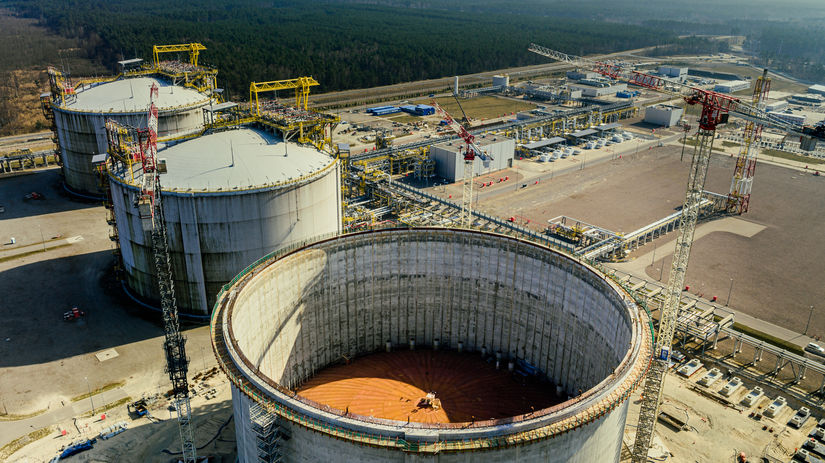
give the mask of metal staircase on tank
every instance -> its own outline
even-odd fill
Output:
[[[277,416],[267,411],[257,403],[255,403],[249,407],[249,412],[251,425],[251,429],[255,435],[256,442],[256,446],[258,450],[258,462],[263,463],[277,463],[283,460],[281,449],[283,434],[277,423]]]
[[[115,276],[118,280],[122,280],[122,254],[120,246],[119,235],[114,210],[110,185],[108,180],[107,163],[105,160],[102,162],[94,163],[98,173],[98,184],[103,194],[103,204],[105,211],[107,224],[111,226],[109,235],[110,239],[114,244],[113,252],[114,260],[114,268]]]

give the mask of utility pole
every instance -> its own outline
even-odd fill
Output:
[[[732,289],[734,280],[731,276],[730,281],[730,285],[729,292],[726,303],[725,305],[728,306],[731,298]]]
[[[93,402],[92,395],[88,379],[88,377],[84,377],[85,380],[87,384],[87,389],[89,396],[91,406],[92,410],[92,415],[96,414],[95,413],[95,410]]]
[[[807,335],[814,308],[814,307],[812,304],[810,307],[810,311],[808,320],[803,334]]]

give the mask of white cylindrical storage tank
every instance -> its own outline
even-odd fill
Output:
[[[150,104],[150,89],[153,83],[159,86],[159,94],[155,104],[159,108],[158,121],[158,137],[163,138],[194,133],[203,128],[202,108],[210,104],[210,97],[194,89],[172,84],[168,81],[152,77],[135,77],[88,85],[77,89],[75,96],[67,96],[65,103],[53,102],[56,130],[61,151],[62,167],[66,186],[71,192],[97,196],[102,194],[98,174],[91,162],[93,156],[107,151],[105,120],[110,118],[120,123],[134,127],[146,127],[147,115]]]
[[[351,461],[355,462],[420,461],[619,462],[629,396],[642,379],[650,362],[652,330],[647,313],[637,307],[628,293],[591,266],[537,244],[485,232],[434,228],[384,230],[343,235],[273,254],[238,275],[220,294],[212,316],[211,335],[219,364],[231,381],[239,461]],[[539,395],[517,404],[515,413],[502,414],[501,404],[529,394],[527,386],[537,386]],[[378,357],[383,363],[371,374],[365,374],[367,364]],[[481,362],[479,368],[466,368],[465,360]],[[504,377],[501,388],[486,380]],[[415,350],[395,348],[415,341]],[[450,358],[447,364],[432,359]],[[557,398],[547,405],[548,394]]]
[[[339,232],[341,228],[341,197],[339,165],[337,159],[312,147],[283,142],[279,137],[255,128],[243,127],[193,138],[159,150],[158,159],[165,159],[168,172],[161,175],[162,195],[179,310],[188,314],[206,316],[214,304],[217,292],[240,271],[266,254],[282,247],[302,242],[314,236]],[[159,298],[150,237],[143,230],[135,203],[139,190],[140,176],[131,177],[125,168],[113,168],[110,163],[109,178],[127,288],[139,298],[156,304]]]

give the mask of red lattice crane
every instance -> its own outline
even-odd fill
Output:
[[[463,157],[464,161],[463,186],[463,191],[460,218],[460,224],[462,227],[469,228],[472,221],[472,214],[471,209],[474,167],[475,158],[478,157],[484,160],[491,160],[492,157],[483,152],[474,142],[474,136],[467,131],[466,128],[453,119],[437,102],[433,100],[432,104],[440,116],[446,121],[448,125],[458,136],[464,140],[465,146]]]
[[[687,104],[703,106],[699,121],[698,142],[694,149],[689,174],[688,185],[679,224],[680,233],[678,237],[660,316],[658,333],[655,340],[654,357],[644,384],[642,402],[634,447],[631,452],[633,463],[645,463],[659,412],[664,379],[668,366],[672,341],[677,321],[680,300],[703,193],[716,127],[726,122],[731,113],[755,123],[777,127],[804,137],[813,135],[801,133],[797,127],[773,117],[758,107],[745,104],[732,96],[690,86],[633,70],[626,70],[620,66],[610,63],[594,61],[548,49],[531,43],[529,50],[538,54],[582,67],[586,67],[608,77],[684,99]]]

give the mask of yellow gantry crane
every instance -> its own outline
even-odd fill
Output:
[[[310,91],[310,87],[320,85],[312,76],[308,77],[301,77],[293,79],[264,82],[252,82],[250,85],[250,95],[249,99],[252,111],[255,116],[260,116],[258,94],[268,92],[281,90],[294,89],[295,91],[296,107],[306,110],[308,109],[308,98]]]
[[[188,44],[160,45],[153,45],[153,64],[155,68],[159,68],[159,56],[161,53],[182,52],[189,52],[189,64],[196,66],[198,65],[199,52],[206,50],[206,47],[200,43],[190,43]]]

